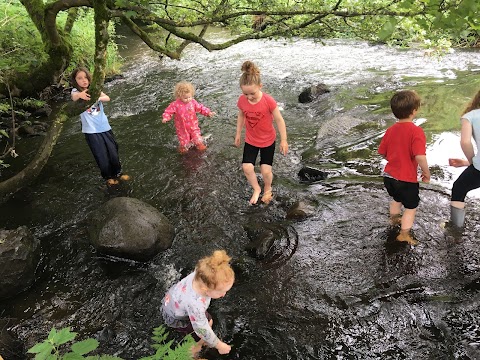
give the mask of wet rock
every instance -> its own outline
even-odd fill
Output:
[[[316,181],[325,180],[327,177],[327,173],[319,169],[318,169],[311,167],[306,166],[301,169],[298,174],[299,177],[301,182],[311,183]]]
[[[1,266],[0,287],[0,299],[11,297],[21,292],[29,287],[34,283],[36,270],[40,261],[41,255],[40,241],[29,231],[27,227],[23,226],[13,230],[0,230],[0,262]]]
[[[313,85],[304,89],[303,89],[298,98],[299,103],[307,103],[311,102],[319,97],[319,96],[330,92],[330,89],[325,84],[321,83],[322,84]]]
[[[17,131],[19,136],[33,136],[35,135],[35,131],[33,127],[34,126],[28,125],[25,121],[18,129]]]
[[[286,214],[287,219],[303,219],[307,217],[312,216],[315,212],[315,210],[313,206],[303,201],[297,201],[297,202],[293,204],[291,208],[287,211],[287,216]]]
[[[88,230],[91,243],[100,253],[142,261],[147,261],[161,251],[170,247],[174,237],[174,228],[166,217],[155,208],[135,198],[123,197],[117,197],[110,200],[89,215],[89,223]]]
[[[27,358],[24,345],[17,337],[8,330],[14,323],[9,319],[0,319],[0,358],[2,355],[5,360],[22,360]]]
[[[123,74],[116,74],[109,77],[106,77],[105,79],[105,83],[111,82],[115,80],[121,79],[125,79],[124,78]]]
[[[264,259],[275,241],[275,234],[272,230],[268,229],[264,229],[262,232],[255,236],[252,242],[249,243],[246,248],[251,252],[253,256],[259,259]]]

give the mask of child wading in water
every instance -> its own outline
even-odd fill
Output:
[[[276,133],[273,123],[274,119],[281,137],[280,144],[280,152],[285,156],[288,150],[286,126],[275,100],[269,95],[262,92],[262,84],[258,67],[252,61],[245,61],[242,65],[241,69],[243,73],[240,79],[240,87],[243,93],[239,98],[237,105],[239,109],[237,121],[237,129],[235,139],[235,145],[239,148],[241,141],[241,135],[243,127],[246,127],[245,138],[245,143],[243,153],[242,166],[245,176],[253,189],[253,193],[250,200],[250,204],[257,204],[261,192],[261,188],[258,182],[254,167],[258,153],[260,151],[260,168],[264,183],[264,190],[261,201],[268,204],[273,199],[272,186],[273,177],[272,168],[275,146]]]
[[[213,254],[198,261],[194,272],[181,280],[169,289],[163,300],[162,309],[162,314],[165,324],[186,335],[191,334],[198,343],[191,349],[195,356],[204,345],[217,349],[220,354],[228,354],[232,347],[221,341],[215,334],[212,329],[213,320],[207,310],[211,300],[223,297],[232,288],[234,281],[234,272],[229,263],[231,259],[224,250],[216,250]]]
[[[102,176],[106,181],[108,186],[114,185],[118,184],[118,179],[125,180],[131,179],[128,175],[122,175],[122,171],[118,153],[118,145],[116,141],[107,118],[104,112],[103,103],[110,101],[110,97],[101,91],[99,99],[88,109],[80,115],[82,127],[82,131],[85,135],[86,142],[89,146],[99,168]],[[90,101],[90,96],[88,90],[91,80],[91,76],[87,68],[79,67],[72,72],[71,77],[73,88],[71,94],[72,101],[77,101],[80,99],[86,101]]]
[[[165,123],[171,120],[172,116],[175,115],[174,121],[177,135],[180,144],[179,149],[180,154],[186,153],[192,143],[199,151],[204,151],[206,146],[202,137],[197,118],[196,113],[200,113],[205,116],[211,117],[216,114],[203,105],[199,103],[193,98],[195,91],[193,84],[186,82],[178,82],[174,89],[174,95],[177,99],[169,104],[162,116],[162,122]]]
[[[381,141],[378,151],[388,162],[384,170],[384,184],[389,194],[393,199],[390,203],[390,220],[393,225],[401,224],[401,230],[396,239],[415,246],[418,242],[411,236],[410,231],[413,225],[417,208],[420,200],[417,173],[418,165],[422,172],[422,181],[426,183],[430,182],[430,173],[426,157],[426,138],[422,129],[414,124],[413,120],[420,106],[421,100],[415,91],[405,90],[395,93],[390,102],[392,111],[398,121],[387,130]],[[405,209],[402,216],[401,212],[402,204]]]
[[[459,228],[463,228],[465,219],[465,199],[468,192],[480,187],[480,157],[479,152],[475,153],[475,149],[473,143],[480,144],[480,92],[479,90],[470,103],[465,109],[461,118],[461,147],[467,159],[449,158],[449,165],[456,167],[467,167],[453,184],[451,199],[451,208],[450,223]]]

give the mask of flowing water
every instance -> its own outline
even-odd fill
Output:
[[[1,205],[1,227],[12,228],[26,224],[42,242],[43,258],[35,286],[0,304],[0,317],[14,319],[12,330],[29,346],[45,338],[50,328],[70,326],[83,337],[92,336],[100,340],[100,351],[132,360],[151,353],[151,330],[162,323],[159,309],[163,295],[170,286],[191,271],[198,259],[216,249],[225,249],[232,256],[237,282],[223,299],[211,301],[215,332],[234,348],[226,357],[208,350],[206,359],[480,359],[480,296],[479,203],[475,191],[469,196],[465,231],[457,234],[440,226],[449,217],[449,192],[459,170],[449,168],[447,158],[462,155],[459,144],[459,113],[480,86],[480,51],[456,51],[443,57],[427,57],[422,50],[400,50],[354,41],[247,41],[226,50],[212,53],[192,45],[181,61],[163,60],[139,43],[122,38],[127,65],[124,78],[105,85],[112,100],[105,108],[120,146],[120,154],[125,171],[132,176],[129,195],[155,206],[168,217],[177,230],[172,247],[146,263],[123,261],[96,254],[88,241],[86,215],[110,198],[98,188],[102,183],[76,118],[69,120],[48,164],[34,184]],[[380,178],[381,158],[375,153],[383,133],[394,121],[389,109],[389,99],[396,89],[416,89],[423,99],[418,121],[428,135],[428,159],[433,171],[431,184],[421,186],[421,201],[413,231],[421,244],[413,248],[393,241],[395,233],[387,226],[389,200]],[[291,151],[284,157],[276,152],[274,163],[275,200],[268,206],[249,206],[250,189],[241,170],[241,149],[234,147],[240,66],[247,58],[256,62],[262,71],[264,89],[282,104]],[[186,78],[197,86],[196,98],[217,113],[215,118],[200,118],[203,135],[210,134],[206,153],[192,151],[183,157],[176,152],[177,141],[172,123],[161,124],[161,114],[172,98],[173,84]],[[274,229],[279,237],[263,260],[253,258],[247,248],[249,243],[248,228],[255,227]],[[332,91],[309,104],[298,104],[298,96],[303,87],[324,82]],[[305,164],[325,170],[329,178],[310,184],[300,183],[297,173]],[[286,220],[287,210],[297,201],[306,201],[314,210],[311,216],[302,220]]]

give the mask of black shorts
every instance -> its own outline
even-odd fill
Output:
[[[189,325],[183,328],[175,328],[175,332],[176,331],[186,336],[190,334],[197,342],[201,339],[200,338],[195,332],[191,323],[190,321]],[[209,322],[212,318],[210,314],[206,310],[205,314],[207,318],[207,319]]]
[[[273,144],[267,147],[262,148],[258,147],[245,143],[244,147],[242,163],[250,163],[255,165],[257,156],[260,150],[260,165],[264,164],[272,166],[275,149],[275,141]]]
[[[476,189],[480,187],[480,171],[476,169],[472,164],[466,168],[454,183],[452,190],[451,201],[456,201],[465,202],[465,198],[468,192],[472,190]]]
[[[393,178],[389,177],[384,177],[384,184],[387,191],[390,196],[397,202],[401,203],[407,209],[416,209],[418,206],[420,200],[419,195],[419,183],[414,183],[397,180]]]

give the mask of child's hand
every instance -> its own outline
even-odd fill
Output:
[[[288,150],[288,145],[287,141],[283,140],[280,143],[280,152],[285,156],[287,154]]]
[[[167,123],[169,120],[165,118],[163,118],[162,121],[162,123]]]
[[[430,181],[430,173],[426,174],[422,172],[422,182],[427,183],[431,182]]]
[[[239,147],[240,145],[240,135],[236,135],[235,138],[234,143],[236,147]]]
[[[208,115],[208,117],[212,117],[216,115],[216,113],[214,112],[210,112]]]
[[[450,166],[459,167],[468,166],[470,165],[468,161],[469,160],[454,158],[449,158],[449,164]]]
[[[219,353],[223,355],[224,354],[228,354],[231,350],[231,346],[221,341],[220,340],[216,347]]]
[[[86,101],[90,100],[90,96],[87,92],[88,89],[85,90],[79,93],[79,98],[84,100]]]

